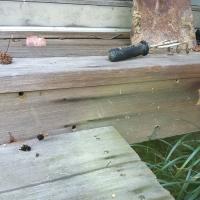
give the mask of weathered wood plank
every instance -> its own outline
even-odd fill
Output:
[[[17,38],[25,38],[29,35],[38,35],[42,37],[55,38],[63,37],[68,38],[88,38],[88,34],[83,31],[80,27],[86,25],[84,21],[85,19],[88,24],[91,20],[91,16],[88,16],[88,11],[81,15],[80,16],[81,20],[77,20],[77,17],[67,11],[68,17],[59,17],[59,21],[57,21],[57,18],[51,15],[52,12],[49,6],[50,11],[45,14],[50,16],[41,17],[41,13],[45,13],[42,10],[40,13],[40,20],[34,14],[32,17],[32,10],[24,11],[23,15],[19,20],[21,25],[26,27],[19,27],[19,23],[14,21],[18,19],[15,17],[20,15],[17,11],[16,6],[13,6],[13,3],[17,3],[21,6],[19,10],[24,7],[24,2],[16,1],[12,2],[8,1],[3,1],[3,3],[9,4],[8,7],[9,7],[5,12],[10,12],[9,16],[2,14],[0,20],[0,38],[10,38],[10,34]],[[129,34],[131,27],[131,21],[132,17],[131,13],[126,6],[131,6],[132,1],[72,1],[76,4],[91,4],[90,6],[99,4],[103,11],[106,4],[110,7],[105,9],[106,13],[102,14],[108,17],[109,20],[102,20],[102,18],[98,12],[101,12],[99,8],[97,12],[98,16],[95,21],[90,27],[98,27],[93,24],[98,24],[101,28],[108,27],[124,27],[128,28],[128,32],[121,32],[120,38],[129,38]],[[195,28],[199,28],[199,6],[192,6],[193,13],[194,17],[194,24]],[[111,33],[107,33],[97,32],[97,35],[104,37],[112,37],[115,32]],[[70,32],[69,28],[74,28],[75,26],[79,26],[80,32],[74,31]],[[83,13],[79,11],[85,5],[71,5],[74,6],[78,6],[76,13]],[[62,28],[67,27],[65,31],[60,31],[61,27],[58,26],[62,24]],[[56,27],[49,27],[50,25],[49,21],[51,21]],[[118,6],[122,6],[122,10],[116,10]],[[92,9],[88,8],[93,14],[94,10],[92,6]],[[49,4],[44,3],[47,10]],[[37,9],[39,13],[38,7],[40,7],[40,3],[38,3]],[[4,5],[1,9],[1,13],[3,13]],[[34,5],[29,8],[24,9],[33,9]],[[59,8],[54,10],[54,12],[58,11],[59,13]],[[32,2],[27,2],[30,4],[37,4]],[[43,27],[38,27],[37,25],[41,26],[41,22],[43,25]],[[16,31],[16,25],[20,30]],[[112,9],[112,10],[107,12],[106,9]],[[59,5],[63,7],[63,3]],[[127,9],[126,13],[123,9]],[[110,25],[106,25],[104,21]],[[12,27],[8,27],[10,23]],[[114,6],[115,11],[112,11]],[[52,31],[48,30],[51,28]],[[81,17],[84,15],[85,17]],[[31,15],[31,17],[28,16]]]
[[[200,6],[198,6],[198,12],[197,10],[193,11],[194,23],[194,27],[198,29],[200,28]]]
[[[18,140],[33,138],[37,133],[44,131],[53,134],[67,132],[71,132],[74,124],[77,130],[85,130],[93,128],[112,125],[118,130],[128,143],[139,142],[146,140],[155,127],[174,118],[187,120],[199,125],[199,118],[200,112],[197,105],[199,99],[198,92],[200,85],[199,78],[186,79],[159,81],[146,82],[90,87],[64,89],[29,92],[25,92],[22,97],[17,93],[0,94],[0,119],[1,123],[0,130],[0,143],[9,141],[9,131]],[[198,131],[197,127],[182,121],[176,120],[161,128],[161,129],[155,137],[161,138],[191,132]]]
[[[15,2],[1,1],[0,4],[1,11],[0,26],[48,26],[79,27],[96,27],[111,28],[115,27],[126,28],[130,28],[131,22],[131,8],[127,7],[98,6],[90,5],[84,5],[62,4],[43,3],[25,2]]]
[[[172,200],[174,199],[168,192],[163,190],[162,186],[158,184],[155,178],[143,163],[139,162],[140,163],[131,163],[123,164],[105,169],[92,172],[88,174],[78,175],[72,178],[70,177],[63,180],[62,179],[55,182],[50,182],[50,181],[45,184],[30,187],[8,193],[0,194],[1,200],[8,200],[9,198],[18,199],[22,198],[25,200],[31,200],[36,199],[41,200],[50,198],[51,199],[55,199],[63,200],[67,199],[88,200],[95,200],[93,199],[103,200],[112,199],[112,196],[115,196],[115,199],[121,199],[125,200],[136,199],[140,199],[143,197],[150,200]],[[137,175],[141,172],[142,171],[141,175]],[[147,184],[148,181],[151,184]],[[122,175],[125,174],[125,177]]]
[[[72,0],[74,1],[70,0],[24,0],[4,0],[2,1],[15,2],[21,2],[25,3],[29,2],[42,3],[46,3],[63,4],[69,4],[88,5],[105,6],[123,7],[132,7],[132,0],[124,0],[126,1],[118,0]]]
[[[158,81],[165,80],[171,80],[191,78],[200,78],[199,53],[192,53],[188,55],[182,54],[172,56],[164,55],[148,55],[145,57],[139,57],[127,60],[123,62],[109,62],[108,58],[100,56],[88,57],[41,58],[14,58],[12,65],[2,66],[0,69],[0,80],[2,84],[0,86],[0,93],[25,91],[42,90],[66,88],[92,86],[129,83],[134,82]]]
[[[70,0],[25,0],[27,2],[48,3],[53,3],[70,4],[88,5],[101,5],[118,6],[123,6],[132,7],[132,0],[123,0],[125,1],[119,0],[72,0],[74,1]],[[199,1],[197,0],[191,0],[191,5],[200,5]],[[12,2],[10,1],[17,2],[23,2],[24,4],[24,0],[3,0],[3,1],[7,1]]]
[[[191,0],[191,4],[194,5],[199,5],[200,7],[200,3],[199,0]]]
[[[10,39],[12,35],[14,39],[15,38],[27,38],[27,36],[32,35],[36,35],[39,37],[50,38],[50,39],[54,38],[58,39],[59,38],[69,38],[67,39],[75,38],[79,38],[84,39],[82,38],[88,39],[93,38],[93,39],[97,38],[94,36],[105,38],[113,38],[111,37],[119,38],[130,39],[130,28],[96,28],[76,27],[38,27],[32,26],[34,27],[26,26],[0,26],[0,38],[6,39],[6,38]],[[115,36],[118,35],[117,37]]]
[[[2,144],[0,152],[1,157],[5,159],[1,167],[0,177],[6,181],[0,183],[0,193],[11,190],[16,190],[34,184],[38,185],[46,181],[46,173],[49,177],[49,179],[58,179],[64,176],[62,175],[72,176],[72,177],[80,174],[84,174],[101,169],[106,167],[109,161],[113,161],[109,166],[140,161],[140,159],[136,153],[130,149],[130,148],[116,131],[113,127],[103,128],[79,132],[73,132],[68,134],[64,134],[56,136],[50,136],[41,141],[35,139],[25,142],[33,148],[30,152],[26,153],[19,151],[21,145],[17,142],[9,144],[6,149]],[[30,172],[28,175],[30,179],[24,179],[25,170],[26,163],[30,165],[28,171]],[[12,167],[8,169],[8,166],[12,159]],[[41,154],[37,159],[36,153]],[[13,169],[17,169],[17,173],[13,171]],[[8,178],[5,177],[9,174]],[[37,134],[35,136],[36,139]]]
[[[29,2],[44,3],[51,3],[66,4],[70,4],[87,5],[95,5],[99,6],[100,5],[108,6],[112,6],[119,7],[117,6],[130,7],[131,9],[132,5],[132,0],[123,0],[125,1],[119,0],[83,0],[64,0],[25,0],[25,2]],[[200,5],[200,2],[199,4],[198,0],[191,0],[191,5],[195,6]],[[10,1],[17,2],[23,2],[24,4],[24,0],[2,0],[5,1],[12,2]]]
[[[85,56],[107,56],[108,52],[111,48],[115,48],[119,46],[123,46],[130,45],[130,39],[113,39],[109,40],[101,39],[64,39],[66,40],[60,39],[46,39],[47,45],[46,47],[29,47],[25,46],[26,42],[23,38],[19,40],[20,41],[14,42],[11,40],[8,52],[14,57],[12,58],[17,58],[21,57],[23,58],[27,58],[34,57],[32,58],[47,57],[58,57]],[[8,44],[9,40],[1,40],[0,42],[2,51],[6,51]]]
[[[0,26],[25,26],[28,27],[33,26],[33,30],[27,34],[34,34],[34,26],[57,27],[61,26],[64,27],[101,27],[103,28],[108,27],[131,28],[131,23],[132,19],[131,8],[126,6],[122,1],[122,7],[120,7],[119,2],[114,2],[113,5],[105,6],[86,5],[64,4],[43,3],[29,2],[17,2],[1,1],[0,4],[1,11]],[[199,20],[199,13],[197,10],[198,6],[193,6],[194,13],[194,20],[195,28],[198,28]],[[21,37],[22,33],[17,33],[15,33],[15,28],[13,27],[13,31],[10,33],[4,32],[6,33],[1,32],[1,37],[7,37],[7,34],[13,34],[17,37],[17,34]],[[59,33],[51,33],[54,37]],[[74,37],[81,37],[81,34],[77,35],[74,35]],[[100,2],[107,3],[107,1],[98,1]],[[73,37],[73,34],[69,35],[68,33],[68,37],[71,36]],[[40,33],[40,34],[44,35],[44,33]]]
[[[118,199],[134,199],[144,197],[147,199],[173,199],[169,192],[163,189],[156,179],[155,176],[140,159],[136,153],[129,146],[115,129],[111,127],[96,129],[91,130],[48,137],[39,142],[37,139],[26,141],[33,149],[29,152],[22,152],[18,150],[20,143],[12,143],[5,147],[0,145],[0,156],[3,160],[0,169],[0,176],[3,181],[0,182],[0,197],[2,200],[7,199],[51,199],[109,199],[114,193]],[[12,167],[7,166],[12,162]],[[37,152],[40,156],[36,157]]]

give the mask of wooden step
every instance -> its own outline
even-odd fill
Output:
[[[161,126],[153,138],[163,138],[198,131],[199,119],[200,114],[199,105],[200,72],[199,53],[192,53],[188,55],[184,52],[180,54],[168,55],[167,53],[163,54],[148,54],[147,56],[134,58],[121,62],[113,63],[108,60],[107,56],[62,57],[28,58],[13,58],[13,63],[9,65],[0,65],[0,119],[1,123],[0,130],[0,143],[9,142],[9,131],[17,140],[29,139],[33,138],[36,133],[43,132],[48,132],[53,135],[58,133],[71,132],[74,125],[77,131],[107,126],[114,126],[129,144],[147,140],[156,127]]]

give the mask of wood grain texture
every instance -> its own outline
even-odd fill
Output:
[[[200,28],[200,6],[196,7],[198,8],[194,8],[195,10],[193,12],[194,22],[194,26],[197,30],[198,29]]]
[[[152,81],[174,80],[179,79],[196,78],[200,78],[199,55],[198,53],[192,53],[188,55],[182,54],[175,54],[174,56],[162,55],[148,55],[144,57],[139,57],[120,62],[109,62],[108,58],[103,56],[77,57],[65,57],[59,58],[55,57],[47,58],[14,58],[12,65],[2,66],[0,69],[0,80],[2,84],[0,86],[0,93],[25,91],[44,90],[65,88],[93,86],[117,84],[134,83]]]
[[[16,2],[0,1],[1,15],[0,22],[0,26],[37,26],[60,27],[89,27],[118,28],[116,27],[125,28],[130,28],[131,22],[131,7],[122,7],[104,6],[86,5],[64,4],[45,3],[27,2]]]
[[[132,7],[132,0],[124,0],[126,1],[118,0],[72,0],[74,1],[70,0],[25,0],[25,2],[45,3],[63,4],[87,5],[104,6],[124,7]],[[23,2],[24,4],[24,0],[5,0],[3,1],[16,2]]]
[[[13,199],[85,199],[109,199],[114,193],[117,199],[136,199],[143,196],[146,199],[174,199],[157,181],[155,176],[141,160],[138,156],[130,147],[113,127],[94,129],[92,130],[46,137],[43,141],[38,141],[37,139],[26,141],[33,149],[29,152],[22,152],[18,150],[20,143],[12,143],[5,147],[0,145],[0,154],[3,161],[0,167],[0,176],[4,181],[0,181],[0,197],[2,200]],[[12,167],[7,166],[12,162]],[[40,156],[36,157],[37,152]]]
[[[24,58],[55,57],[62,57],[85,56],[107,56],[110,49],[115,48],[119,46],[123,46],[130,45],[130,39],[109,39],[111,40],[103,39],[66,39],[60,38],[62,39],[46,39],[47,47],[29,47],[25,46],[26,42],[23,38],[19,40],[14,39],[15,42],[11,41],[8,52],[14,57],[12,58]],[[2,51],[6,51],[8,44],[9,40],[1,40],[0,42]],[[113,36],[115,35],[117,34],[113,34]],[[91,36],[91,38],[93,37],[95,36]],[[88,35],[89,37],[89,32]]]
[[[155,128],[168,121],[174,119],[183,119],[199,125],[199,119],[200,111],[197,105],[199,98],[198,91],[200,87],[200,83],[199,78],[187,78],[189,79],[171,80],[167,80],[135,83],[76,88],[49,90],[26,92],[21,96],[17,93],[6,93],[0,95],[0,119],[1,123],[0,130],[0,143],[9,142],[9,132],[14,136],[17,141],[25,139],[33,138],[40,132],[46,132],[53,135],[72,131],[72,126],[76,126],[76,130],[87,130],[92,128],[108,126],[114,126],[128,143],[140,142],[147,140]],[[174,120],[162,127],[152,138],[162,138],[192,132],[198,131],[198,128],[184,121],[178,120]]]
[[[43,37],[46,39],[74,39],[72,38],[81,39],[93,39],[97,38],[93,35],[104,38],[111,38],[117,35],[120,35],[116,38],[130,39],[130,29],[115,29],[109,30],[111,29],[96,30],[88,28],[87,27],[87,31],[84,31],[83,29],[80,30],[79,28],[74,31],[67,31],[69,30],[61,31],[50,31],[52,30],[44,31],[47,29],[45,28],[44,27],[45,30],[37,31],[36,32],[36,28],[33,27],[32,30],[27,30],[27,27],[24,31],[24,27],[16,31],[14,27],[10,27],[9,31],[8,29],[7,31],[7,27],[2,27],[4,28],[3,31],[1,26],[0,29],[0,38],[3,39],[10,39],[10,38],[12,34],[14,38],[18,38],[23,39],[28,37],[26,36],[35,35],[39,37]]]

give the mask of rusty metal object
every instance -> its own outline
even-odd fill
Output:
[[[131,43],[135,45],[136,44],[143,40],[147,41],[149,45],[153,44],[158,43],[165,40],[177,40],[181,43],[187,41],[190,48],[194,49],[196,45],[195,32],[193,24],[193,17],[192,13],[190,0],[133,0],[133,11],[132,22],[131,39]]]

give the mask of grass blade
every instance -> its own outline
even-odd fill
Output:
[[[166,165],[166,164],[174,151],[175,151],[182,141],[187,137],[189,136],[187,135],[184,136],[178,140],[178,141],[173,147],[169,153],[166,159],[165,160],[164,165]]]
[[[200,145],[189,157],[181,167],[177,172],[176,177],[183,169],[191,160],[200,150]]]
[[[196,198],[197,196],[197,198],[200,197],[200,185],[195,191],[193,194],[188,200],[198,200]]]
[[[182,155],[184,156],[181,156],[169,162],[163,166],[160,170],[162,171],[169,167],[171,167],[173,165],[178,164],[177,161],[182,160],[184,158],[189,157],[186,155]],[[181,163],[183,162],[178,162]]]

